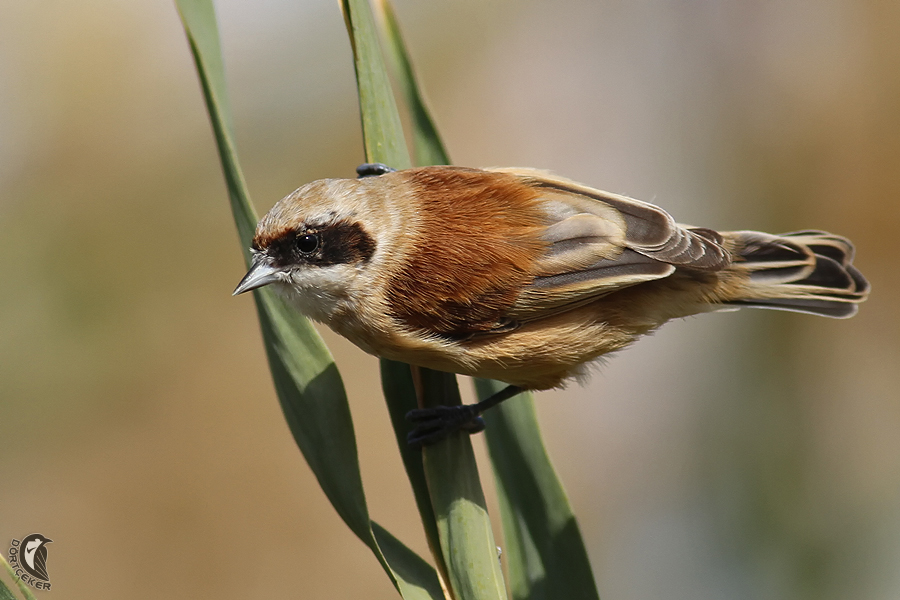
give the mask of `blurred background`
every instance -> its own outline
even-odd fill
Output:
[[[396,0],[398,16],[437,123],[455,163],[473,166],[528,166],[548,169],[589,185],[659,203],[683,222],[722,229],[825,229],[848,236],[857,244],[857,264],[873,284],[873,297],[849,322],[762,311],[705,315],[669,325],[599,368],[589,385],[537,396],[549,448],[580,520],[603,599],[896,599],[900,595],[900,272],[893,260],[900,223],[900,4],[865,0],[742,2],[452,1],[432,3]],[[35,531],[49,537],[50,598],[397,598],[381,568],[330,507],[292,441],[273,394],[251,298],[229,296],[244,270],[194,66],[173,3],[83,0],[0,3],[0,273],[0,546]],[[217,4],[242,166],[260,212],[306,181],[351,175],[363,159],[350,49],[336,1],[220,0]],[[428,554],[377,385],[377,362],[326,331],[351,396],[371,514],[417,551]],[[476,438],[483,478],[495,505],[481,438]]]

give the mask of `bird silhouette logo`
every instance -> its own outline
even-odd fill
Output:
[[[47,563],[48,553],[46,544],[53,541],[40,534],[35,533],[27,536],[22,541],[20,546],[21,550],[21,565],[25,571],[35,577],[49,582],[49,576],[47,570]]]

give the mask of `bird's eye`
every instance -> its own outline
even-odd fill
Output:
[[[300,253],[305,255],[309,255],[315,252],[319,248],[320,242],[320,237],[316,234],[305,234],[297,237],[295,244]]]

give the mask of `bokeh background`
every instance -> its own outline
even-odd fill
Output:
[[[707,315],[672,324],[609,361],[586,386],[537,396],[547,442],[580,521],[603,599],[897,599],[900,595],[900,275],[895,259],[900,220],[900,4],[873,0],[636,2],[467,0],[427,3],[397,0],[397,12],[438,125],[457,164],[542,167],[593,186],[657,202],[683,222],[724,229],[827,229],[856,241],[858,265],[873,283],[873,298],[849,322],[761,311]],[[229,295],[244,272],[213,142],[189,51],[172,2],[101,0],[20,2],[0,2],[0,543],[37,531],[49,537],[50,598],[396,598],[387,577],[326,501],[290,437],[274,399],[251,299]],[[362,154],[350,49],[336,1],[220,0],[217,4],[242,165],[259,210],[311,179],[351,175]],[[372,515],[413,547],[427,553],[378,389],[376,360],[326,332],[350,392]],[[482,474],[490,493],[489,468],[479,439]]]

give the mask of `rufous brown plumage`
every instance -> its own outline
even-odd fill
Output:
[[[854,246],[845,238],[816,230],[773,235],[750,231],[720,232],[676,223],[665,211],[651,204],[590,188],[540,171],[524,169],[477,169],[445,166],[416,168],[355,179],[331,179],[309,183],[278,202],[259,223],[253,243],[253,265],[235,293],[272,284],[306,315],[324,323],[371,354],[430,368],[501,380],[523,389],[548,389],[584,373],[585,366],[605,354],[621,348],[673,318],[722,309],[749,306],[797,311],[839,318],[852,316],[869,292],[868,283],[852,264]]]

